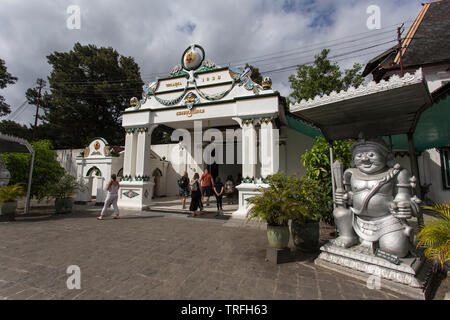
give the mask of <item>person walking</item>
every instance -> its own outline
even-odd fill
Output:
[[[112,204],[114,209],[115,215],[114,219],[118,219],[120,218],[119,214],[119,210],[117,205],[118,195],[118,191],[120,186],[118,180],[117,182],[117,178],[116,174],[112,174],[111,176],[111,180],[107,183],[106,188],[107,192],[107,196],[105,201],[104,206],[99,217],[96,218],[99,220],[103,220],[103,217],[106,211],[111,205]]]
[[[209,201],[210,197],[213,193],[212,188],[213,183],[214,183],[212,175],[209,172],[206,168],[200,179],[201,184],[203,191],[203,196],[206,197],[206,206],[209,206]]]
[[[216,177],[215,183],[213,187],[213,190],[215,194],[217,207],[218,212],[216,215],[216,216],[221,215],[223,214],[222,201],[223,194],[224,190],[224,186],[222,182],[221,181],[220,177]]]
[[[190,185],[191,195],[191,201],[190,205],[191,217],[195,217],[196,216],[196,212],[200,205],[201,198],[202,194],[202,188],[199,179],[199,174],[195,172],[193,179],[193,180]]]
[[[182,209],[185,209],[185,205],[186,199],[189,195],[189,180],[188,173],[186,172],[184,172],[183,176],[178,180],[179,190],[179,194],[181,197]]]
[[[234,196],[235,187],[232,175],[229,175],[225,183],[224,194],[227,198],[228,200],[228,204],[233,204],[233,200]]]

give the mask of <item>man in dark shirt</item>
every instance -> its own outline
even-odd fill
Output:
[[[185,209],[185,205],[186,197],[190,196],[189,195],[189,185],[190,181],[189,180],[188,173],[184,171],[184,175],[178,180],[179,190],[179,195],[181,196],[182,208],[183,209]]]
[[[223,214],[222,201],[224,190],[224,186],[222,182],[221,181],[220,177],[217,177],[213,188],[215,195],[216,199],[217,207],[218,212],[216,216],[219,215]]]

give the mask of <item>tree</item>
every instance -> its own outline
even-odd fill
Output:
[[[263,80],[263,78],[259,70],[260,69],[246,63],[245,68],[250,68],[252,73],[251,75],[251,79],[256,83],[261,85]]]
[[[347,89],[351,86],[358,87],[363,81],[361,74],[362,65],[355,63],[351,69],[347,69],[342,72],[338,64],[330,62],[327,58],[330,49],[323,49],[320,54],[316,55],[313,65],[302,65],[298,66],[296,75],[289,75],[289,81],[293,90],[290,96],[293,100],[288,100],[290,104],[313,98],[318,95],[330,94],[333,90],[337,92]],[[323,211],[322,216],[324,221],[333,225],[334,220],[332,215],[333,209],[332,187],[331,174],[329,155],[329,143],[322,137],[316,139],[312,149],[306,151],[302,158],[303,165],[307,168],[307,177],[317,182],[327,196],[321,199]],[[342,140],[333,141],[334,152],[336,160],[342,161],[345,167],[349,167],[351,159],[350,146],[350,142]]]
[[[56,148],[74,148],[84,146],[95,137],[103,137],[111,144],[121,145],[124,141],[124,131],[121,125],[121,114],[129,105],[130,97],[141,95],[143,83],[140,74],[139,66],[135,62],[133,58],[120,55],[117,51],[110,47],[97,47],[93,45],[83,45],[76,43],[70,52],[54,52],[46,57],[53,70],[48,78],[51,91],[41,93],[40,105],[44,109],[43,122],[48,125],[46,134],[51,137]],[[30,104],[37,104],[38,88],[32,88],[27,91],[27,98]]]
[[[326,196],[324,197],[320,197],[321,207],[323,211],[321,214],[323,220],[330,224],[334,224],[333,211],[332,182],[331,179],[331,167],[329,155],[329,143],[322,137],[318,137],[311,149],[306,151],[302,156],[302,160],[303,164],[307,169],[306,177],[318,183],[319,187]],[[351,160],[350,142],[342,140],[333,141],[334,154],[335,160],[340,160],[343,164],[345,168],[349,168]]]
[[[35,157],[34,170],[32,178],[31,195],[41,199],[47,194],[47,186],[58,182],[65,172],[64,168],[60,164],[56,159],[56,154],[50,141],[46,140],[42,140],[30,143],[35,151]],[[1,156],[7,168],[11,175],[10,185],[20,183],[26,185],[28,184],[29,166],[30,166],[31,156],[29,153],[3,153]]]
[[[152,133],[151,138],[151,143],[152,145],[161,144],[166,144],[175,143],[171,141],[171,135],[174,130],[172,128],[164,126],[157,126]]]
[[[361,74],[362,65],[355,63],[351,69],[348,69],[342,72],[338,64],[330,62],[327,58],[330,49],[323,49],[321,53],[315,56],[315,62],[311,65],[302,65],[298,66],[296,75],[290,75],[289,78],[290,86],[293,91],[289,96],[294,100],[290,102],[299,102],[303,99],[311,99],[318,95],[322,95],[329,94],[333,91],[339,92],[339,91],[347,89],[351,86],[358,87],[363,81]]]
[[[8,120],[2,120],[0,123],[0,132],[6,134],[11,135],[30,141],[32,136],[32,129],[24,125],[22,125],[14,121]]]
[[[0,89],[4,89],[8,84],[14,84],[18,79],[19,78],[12,76],[9,72],[8,74],[6,66],[4,60],[0,59]],[[11,111],[9,106],[5,101],[4,97],[0,95],[0,117],[4,116],[10,113]]]

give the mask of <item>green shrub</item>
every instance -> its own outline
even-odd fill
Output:
[[[434,206],[423,206],[424,209],[430,210],[439,213],[439,219],[430,222],[422,226],[419,233],[417,234],[418,246],[425,248],[425,257],[433,261],[435,266],[439,266],[443,268],[445,263],[450,262],[450,202],[445,202],[442,204],[437,204]]]
[[[317,188],[321,190],[322,194],[316,201],[320,203],[319,207],[322,220],[332,225],[334,224],[333,211],[332,183],[331,178],[331,171],[329,154],[329,143],[322,137],[317,137],[311,150],[307,150],[302,156],[302,163],[307,169],[306,177],[318,184]],[[342,140],[333,141],[334,155],[335,160],[340,160],[343,164],[345,169],[349,167],[351,162],[350,142]]]
[[[66,198],[73,197],[78,190],[82,190],[85,188],[77,181],[75,176],[69,174],[65,174],[57,183],[53,183],[48,185],[46,194],[48,197],[59,198]]]
[[[56,152],[52,148],[51,142],[47,140],[42,140],[30,143],[35,151],[35,158],[34,169],[32,178],[31,195],[41,199],[46,195],[46,189],[49,184],[57,183],[62,176],[64,175],[65,171],[56,159]],[[4,153],[1,156],[11,176],[10,184],[15,184],[20,183],[24,185],[28,185],[28,180],[31,157],[30,153]]]
[[[294,175],[288,176],[283,173],[278,173],[267,177],[269,187],[261,190],[260,194],[248,199],[248,202],[251,206],[250,213],[248,220],[259,218],[270,225],[279,225],[284,226],[288,225],[289,219],[295,219],[301,223],[321,219],[318,210],[321,203],[316,201],[320,190],[317,183],[305,177],[299,177]]]
[[[24,187],[20,184],[16,184],[7,186],[0,188],[0,203],[11,202],[12,202],[22,197],[26,194]]]

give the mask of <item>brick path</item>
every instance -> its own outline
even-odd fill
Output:
[[[326,270],[314,265],[315,255],[299,255],[295,262],[277,265],[265,261],[265,252],[267,241],[265,231],[260,228],[233,225],[232,221],[189,218],[180,214],[144,213],[134,214],[122,212],[123,218],[115,221],[108,216],[104,222],[94,219],[101,208],[95,207],[88,211],[49,217],[45,216],[24,218],[20,217],[14,222],[0,222],[0,299],[409,299],[396,293],[368,289],[364,283]],[[66,284],[67,277],[66,268],[70,265],[78,265],[81,269],[81,290],[68,290]]]

